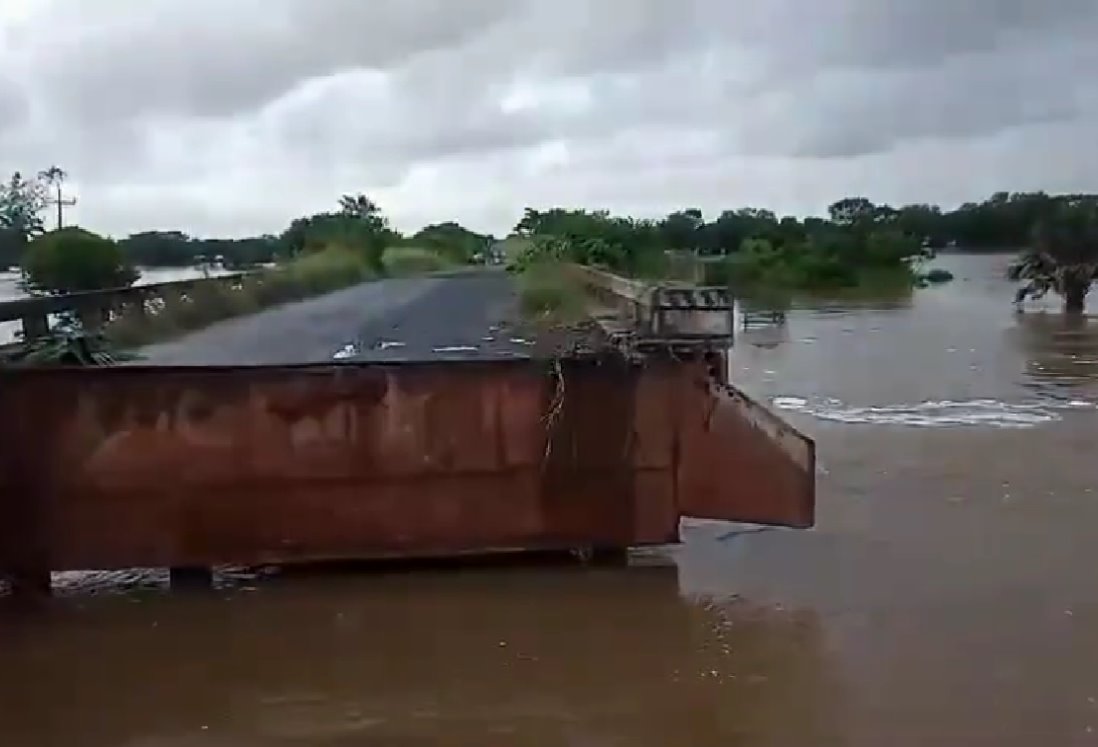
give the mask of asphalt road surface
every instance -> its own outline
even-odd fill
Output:
[[[514,319],[516,297],[512,278],[503,271],[487,271],[481,273],[449,278],[435,284],[413,302],[393,307],[388,313],[374,318],[361,327],[356,338],[337,354],[337,358],[373,361],[422,360],[527,357],[533,342],[505,329],[507,321]]]
[[[526,357],[532,342],[502,331],[503,322],[513,317],[515,294],[511,276],[496,269],[455,275],[373,281],[322,296],[222,322],[172,341],[142,348],[137,365],[282,365],[347,361],[380,361]]]

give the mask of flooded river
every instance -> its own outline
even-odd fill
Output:
[[[740,338],[733,358],[737,381],[818,439],[820,465],[819,527],[812,531],[739,531],[727,525],[699,523],[684,527],[684,544],[633,568],[476,569],[265,580],[227,579],[215,594],[164,594],[153,580],[135,590],[77,584],[34,619],[0,615],[0,745],[144,747],[238,745],[889,745],[1098,745],[1098,323],[1068,324],[1057,313],[1013,315],[1001,257],[947,257],[938,262],[958,274],[954,284],[918,292],[910,302],[821,305],[792,312],[786,329],[753,329]]]

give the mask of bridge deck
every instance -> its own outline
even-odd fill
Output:
[[[505,331],[506,321],[514,319],[515,293],[511,277],[497,270],[449,276],[395,279],[366,283],[313,299],[282,306],[245,317],[228,320],[172,341],[142,348],[139,365],[286,365],[344,360],[389,361],[527,357],[534,341]]]

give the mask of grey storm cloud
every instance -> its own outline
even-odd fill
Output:
[[[0,69],[0,134],[18,127],[24,124],[26,120],[28,107],[27,98],[23,90],[15,81],[8,77]]]
[[[58,33],[23,36],[26,49],[37,57],[45,94],[65,115],[77,117],[131,116],[149,112],[204,116],[230,115],[254,109],[308,79],[347,69],[394,69],[418,54],[453,46],[506,17],[506,0],[477,0],[459,5],[445,0],[303,0],[100,0],[94,3],[56,1],[40,21],[60,26]]]
[[[1084,39],[1093,29],[1098,10],[1092,0],[1056,0],[1047,3],[1030,0],[923,0],[919,2],[900,0],[759,0],[746,13],[735,3],[724,4],[723,22],[729,25],[731,35],[742,43],[758,45],[783,68],[800,66],[907,67],[938,64],[949,57],[1009,47],[1021,38],[1059,37],[1065,33],[1075,33]]]
[[[376,193],[400,221],[455,218],[491,223],[535,200],[600,199],[647,210],[776,199],[789,209],[812,210],[844,190],[931,199],[969,196],[947,175],[956,169],[982,188],[970,172],[987,158],[1002,189],[1085,187],[1088,154],[1068,158],[1064,132],[1084,132],[1098,124],[1098,4],[1091,0],[753,0],[630,0],[95,0],[0,0],[0,168],[31,170],[61,162],[84,192],[80,217],[118,231],[184,220],[208,231],[270,230],[292,215],[329,204],[337,192],[358,189]],[[940,181],[921,175],[933,150]]]

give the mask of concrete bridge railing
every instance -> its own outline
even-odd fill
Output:
[[[110,319],[112,314],[126,307],[131,307],[144,310],[146,301],[164,297],[167,293],[183,293],[205,285],[234,285],[239,283],[248,273],[235,273],[216,277],[183,280],[49,296],[38,296],[0,302],[0,322],[20,321],[24,340],[31,340],[45,336],[49,331],[49,316],[63,313],[75,313],[87,329],[96,329]]]
[[[613,313],[617,321],[634,333],[639,343],[724,349],[732,345],[734,333],[734,301],[728,289],[720,286],[706,286],[670,281],[650,281],[627,278],[584,265],[570,264],[567,271],[590,296]]]

